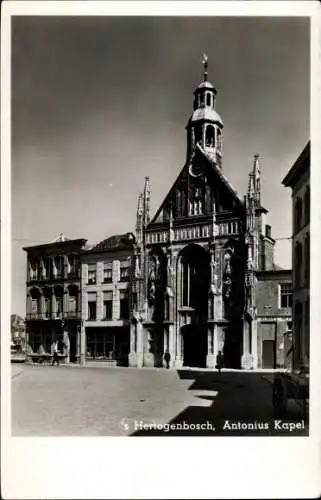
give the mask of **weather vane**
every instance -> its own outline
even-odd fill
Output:
[[[208,61],[208,56],[204,53],[203,52],[202,61],[202,62],[204,66],[204,81],[208,80],[207,79],[207,75]]]

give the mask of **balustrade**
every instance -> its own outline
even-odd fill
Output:
[[[173,228],[173,241],[190,240],[194,240],[211,237],[212,231],[212,224],[197,224],[193,225]],[[218,223],[215,226],[215,235],[220,236],[229,236],[238,234],[240,230],[240,222],[236,220],[235,221]],[[166,243],[169,239],[169,231],[158,230],[147,233],[146,238],[147,244],[160,243]]]

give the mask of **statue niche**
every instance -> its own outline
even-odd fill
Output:
[[[225,253],[224,257],[223,278],[223,296],[226,301],[230,301],[231,297],[232,287],[232,266],[231,262],[232,258],[232,252],[233,251],[229,250]]]
[[[161,320],[163,316],[164,302],[164,294],[166,287],[166,280],[165,275],[167,271],[165,261],[165,257],[156,254],[152,254],[150,258],[150,271],[148,279],[147,288],[147,297],[148,303],[151,313],[151,317],[154,321]]]
[[[231,317],[239,316],[244,311],[244,296],[245,292],[244,281],[244,269],[242,256],[240,253],[240,248],[232,246],[227,248],[224,255],[223,274],[223,286],[222,288],[225,312],[225,317],[231,319]]]
[[[150,260],[150,271],[148,281],[148,302],[149,306],[154,306],[156,298],[156,285],[159,278],[159,259],[157,255],[153,255]]]

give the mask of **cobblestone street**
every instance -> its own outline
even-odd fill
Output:
[[[230,436],[241,435],[280,435],[290,433],[285,430],[274,431],[274,422],[271,398],[271,374],[266,376],[261,373],[235,372],[224,372],[220,374],[211,371],[181,370],[79,367],[75,366],[64,367],[12,365],[12,435],[17,436],[109,436],[158,434],[195,435],[205,434]],[[148,429],[142,425],[178,424],[183,422],[193,424],[207,423],[207,427],[201,431],[196,428],[173,430]],[[268,422],[269,429],[262,430],[231,430],[228,425],[223,429],[225,421],[243,423]],[[289,406],[288,421],[302,422],[301,409],[294,403]],[[303,431],[295,431],[295,434],[307,434],[307,423]]]

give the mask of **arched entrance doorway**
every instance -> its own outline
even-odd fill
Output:
[[[210,281],[210,262],[209,255],[201,246],[194,244],[190,244],[181,252],[178,264],[178,286],[179,296],[178,313],[180,316],[180,324],[186,325],[181,328],[183,366],[187,366],[206,367],[207,343],[208,296]]]

